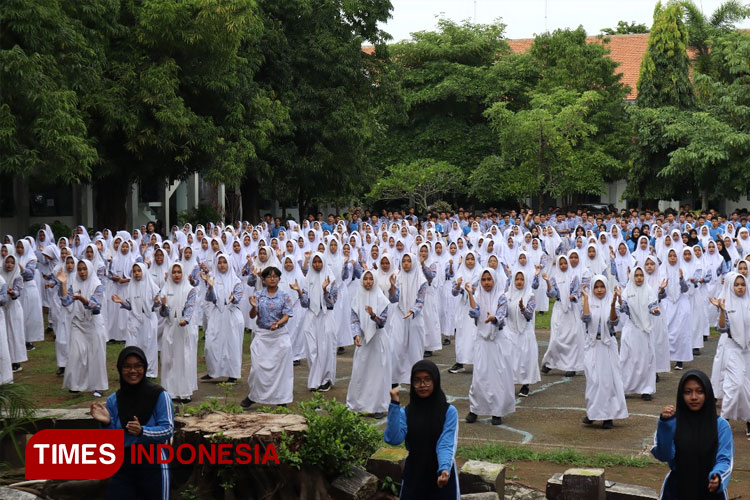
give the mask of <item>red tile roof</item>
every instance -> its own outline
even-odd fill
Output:
[[[609,38],[610,58],[619,63],[616,71],[622,74],[622,82],[630,87],[630,93],[626,96],[626,100],[634,100],[637,96],[637,83],[640,71],[641,61],[647,49],[649,33],[643,34],[613,35],[606,37]],[[508,40],[511,50],[517,53],[523,53],[529,50],[534,41],[533,39],[524,39]],[[597,36],[587,37],[587,43],[602,43],[603,39]]]

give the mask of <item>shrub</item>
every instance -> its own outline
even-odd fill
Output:
[[[72,230],[69,226],[57,220],[49,224],[54,235],[56,240],[62,237],[70,237]],[[35,223],[30,226],[28,230],[28,235],[32,236],[36,239],[38,232],[43,225],[40,223]]]
[[[316,467],[329,477],[350,474],[352,465],[362,465],[379,447],[382,441],[381,433],[355,413],[351,412],[345,405],[334,400],[326,400],[317,394],[313,399],[299,404],[300,413],[306,418],[308,429],[305,433],[302,445],[297,450],[291,447],[292,438],[284,435],[278,450],[280,460],[299,469],[303,466],[308,467]]]
[[[210,205],[204,204],[199,204],[197,208],[184,212],[180,212],[178,215],[178,224],[181,226],[187,223],[194,225],[201,224],[205,225],[209,222],[218,222],[222,220],[222,217],[215,208]]]

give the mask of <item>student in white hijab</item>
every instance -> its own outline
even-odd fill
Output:
[[[148,369],[145,377],[154,378],[158,376],[157,318],[154,308],[154,299],[159,295],[159,288],[153,279],[145,263],[139,262],[133,264],[131,272],[131,279],[127,285],[125,297],[114,295],[110,298],[121,307],[129,311],[127,324],[128,334],[128,345],[133,345],[139,347],[146,354]]]
[[[513,272],[506,291],[508,313],[505,325],[505,329],[512,345],[511,356],[514,378],[514,383],[522,385],[519,395],[521,397],[527,397],[529,393],[529,385],[541,381],[538,360],[538,348],[534,328],[534,315],[536,304],[536,298],[531,286],[531,277],[524,271],[518,270]]]
[[[132,247],[131,241],[121,241],[118,251],[113,257],[110,268],[109,276],[111,281],[113,282],[112,295],[125,296],[127,292],[127,285],[130,279],[133,264],[139,260],[139,259]],[[128,336],[127,326],[128,314],[128,310],[114,306],[106,317],[108,336],[110,343],[125,343]]]
[[[503,416],[515,412],[515,403],[513,377],[512,354],[508,352],[511,345],[504,328],[508,310],[508,304],[505,294],[495,279],[496,273],[492,268],[484,268],[480,273],[479,286],[474,290],[471,283],[464,283],[464,289],[470,301],[470,317],[475,321],[477,335],[474,348],[472,381],[469,392],[470,410],[465,419],[467,423],[475,423],[479,415],[492,415],[491,425],[501,425]]]
[[[660,309],[665,318],[669,334],[670,352],[670,361],[676,361],[675,369],[682,370],[684,361],[692,361],[692,330],[690,321],[690,300],[687,294],[689,287],[679,263],[677,252],[674,248],[667,251],[667,260],[660,265],[660,276],[662,281],[666,280],[666,297],[661,301]]]
[[[5,328],[12,372],[22,371],[21,363],[26,362],[28,358],[25,343],[24,316],[22,307],[19,299],[23,293],[23,279],[20,274],[17,259],[13,254],[13,247],[10,243],[2,246],[6,250],[0,275],[5,283],[7,300],[3,304]]]
[[[566,376],[575,376],[576,372],[584,369],[584,361],[583,342],[579,317],[580,312],[576,304],[580,296],[581,281],[577,275],[570,269],[568,256],[560,255],[557,259],[553,274],[550,278],[545,273],[542,277],[547,283],[549,297],[556,299],[552,312],[550,323],[550,339],[547,350],[543,356],[541,372],[547,373],[553,369],[564,371]]]
[[[708,261],[705,257],[704,252],[700,245],[695,244],[692,249],[693,251],[693,258],[696,263],[697,273],[697,277],[694,282],[695,288],[693,298],[693,319],[692,323],[693,329],[693,355],[700,355],[700,350],[704,345],[704,341],[708,339],[709,331],[709,309],[710,307],[708,290],[715,273],[707,267]]]
[[[391,378],[391,345],[384,328],[387,321],[390,303],[376,281],[374,271],[365,270],[352,301],[350,325],[355,345],[351,377],[346,400],[347,407],[353,412],[370,414],[375,418],[383,418],[386,414],[390,400]]]
[[[440,298],[437,286],[438,265],[433,255],[429,244],[424,243],[419,246],[417,254],[419,259],[420,267],[427,281],[428,285],[425,296],[425,303],[423,311],[425,330],[425,350],[424,357],[429,357],[433,355],[433,351],[437,351],[442,349],[442,344],[439,309],[440,305]]]
[[[197,288],[190,286],[181,262],[172,263],[168,280],[160,291],[158,301],[160,315],[166,319],[161,346],[161,384],[174,400],[188,402],[192,401],[192,394],[197,388],[197,363],[198,325],[192,321],[196,303]]]
[[[640,394],[643,400],[650,401],[656,390],[656,365],[654,344],[652,339],[653,325],[652,317],[660,315],[657,295],[659,291],[652,288],[647,281],[645,268],[639,265],[632,270],[630,279],[622,294],[621,313],[626,315],[630,318],[623,327],[620,352],[621,370],[624,390],[625,394]]]
[[[726,277],[721,298],[711,298],[711,303],[720,309],[719,324],[719,331],[727,334],[727,339],[723,347],[722,401],[721,416],[727,419],[741,420],[746,422],[746,435],[750,438],[750,293],[747,289],[747,278],[738,273],[730,272]]]
[[[394,312],[394,316],[390,319],[393,361],[392,366],[392,384],[411,383],[411,368],[415,363],[423,358],[425,337],[423,308],[428,285],[427,280],[416,255],[411,253],[405,253],[402,258],[400,270],[395,278],[395,293],[389,296],[389,301],[398,303],[398,307]]]
[[[306,339],[309,373],[307,385],[309,390],[325,392],[329,391],[335,382],[336,368],[336,355],[337,331],[334,322],[334,306],[338,296],[339,285],[336,281],[335,276],[326,264],[326,258],[323,253],[315,252],[309,262],[310,268],[302,267],[306,275],[304,283],[299,288],[298,293],[301,305],[306,311],[300,327]]]
[[[27,350],[34,350],[33,342],[44,341],[44,323],[42,309],[41,295],[35,279],[37,264],[36,256],[29,241],[26,238],[18,240],[15,246],[16,253],[20,274],[23,280],[23,292],[18,300],[23,308],[24,318],[24,327]]]
[[[242,356],[242,348],[244,333],[244,320],[239,308],[239,303],[243,297],[243,289],[241,281],[232,270],[229,255],[220,252],[216,255],[214,268],[211,274],[202,273],[201,278],[207,283],[207,291],[205,299],[208,317],[208,325],[205,338],[205,354],[207,373],[200,380],[206,382],[216,378],[227,377],[227,383],[236,383],[241,374]]]
[[[603,429],[613,428],[613,420],[628,418],[628,413],[620,370],[620,362],[614,328],[619,318],[615,304],[620,297],[619,288],[613,293],[608,290],[608,279],[602,275],[595,275],[592,279],[591,291],[584,289],[582,292],[583,308],[581,317],[585,325],[584,360],[586,383],[586,415],[582,422],[589,425],[596,421],[603,421]]]
[[[657,374],[656,381],[659,381],[658,373],[667,373],[671,372],[670,357],[669,333],[663,307],[660,307],[660,314],[650,316],[652,328],[650,334],[655,356],[655,370]],[[645,274],[645,281],[652,290],[656,290],[659,304],[661,306],[662,301],[666,298],[666,290],[667,282],[662,280],[657,257],[653,255],[646,257],[643,267]]]
[[[459,298],[455,311],[456,315],[456,344],[455,348],[456,354],[456,363],[449,369],[449,373],[460,373],[465,372],[464,365],[473,363],[474,345],[476,334],[476,324],[469,315],[471,307],[466,287],[467,283],[475,290],[479,283],[481,268],[474,252],[469,250],[463,258],[459,258],[459,262],[452,285],[452,295]]]
[[[60,299],[64,307],[73,309],[70,336],[68,340],[69,353],[67,366],[64,375],[63,388],[67,388],[72,392],[93,391],[94,397],[101,397],[103,391],[108,390],[108,382],[106,360],[106,325],[100,313],[104,299],[104,290],[92,263],[84,259],[77,262],[77,273],[73,277],[72,282],[68,282],[68,275],[64,272],[58,273],[57,278],[60,283]]]
[[[7,286],[0,272],[0,385],[4,384],[13,383],[13,378],[12,361],[10,355],[4,307],[8,300],[10,300],[7,294]]]
[[[290,333],[291,337],[293,361],[293,366],[299,366],[302,359],[306,359],[307,355],[307,350],[306,341],[300,327],[304,312],[300,302],[300,298],[294,287],[300,288],[305,280],[305,276],[302,272],[300,267],[294,255],[287,255],[282,258],[281,278],[278,285],[279,289],[283,291],[289,295],[292,305],[291,304],[292,313],[287,324],[287,329]]]

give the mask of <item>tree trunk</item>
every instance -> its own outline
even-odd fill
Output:
[[[704,211],[708,210],[708,204],[709,200],[708,195],[708,190],[704,188],[701,192],[701,199],[702,197],[701,204],[701,210]]]

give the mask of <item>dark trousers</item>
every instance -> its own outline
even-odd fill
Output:
[[[170,479],[168,464],[161,465],[141,464],[128,464],[126,454],[126,460],[117,473],[110,478],[107,493],[107,500],[169,500]]]

